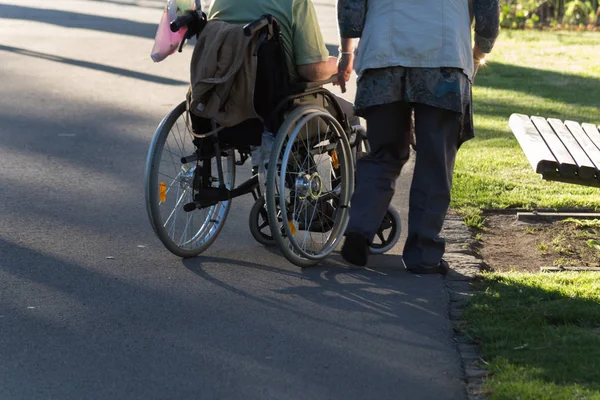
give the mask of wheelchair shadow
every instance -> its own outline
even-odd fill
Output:
[[[182,260],[183,265],[190,271],[205,280],[252,301],[293,312],[304,317],[314,317],[304,311],[298,305],[298,299],[311,303],[313,307],[329,309],[349,313],[358,312],[367,313],[385,323],[400,324],[413,314],[427,314],[438,317],[437,311],[430,309],[422,288],[429,286],[429,277],[424,279],[407,273],[399,255],[375,255],[377,268],[368,268],[348,267],[338,254],[333,254],[315,267],[302,269],[288,264],[297,270],[266,265],[251,261],[212,256]],[[245,281],[246,276],[262,283],[262,290],[256,291],[256,287]],[[421,280],[426,282],[414,284]]]
[[[387,263],[382,269],[348,268],[335,253],[317,267],[303,269],[293,266],[281,257],[266,256],[257,251],[252,257],[211,255],[183,260],[184,267],[208,284],[198,285],[223,301],[223,320],[228,320],[229,308],[241,309],[258,325],[264,324],[266,330],[275,325],[276,333],[269,340],[307,340],[309,350],[301,350],[325,355],[327,362],[333,362],[341,354],[349,368],[369,366],[364,375],[378,386],[391,379],[399,383],[405,379],[419,386],[419,392],[430,390],[432,382],[421,384],[410,365],[434,359],[437,365],[455,366],[454,351],[449,337],[450,327],[447,317],[447,298],[441,278],[426,277],[420,278],[394,266],[399,256],[378,256]],[[426,398],[451,398],[438,394]],[[327,353],[332,342],[336,353]],[[369,364],[372,360],[378,360],[374,367]],[[380,388],[373,388],[373,392],[380,392]]]

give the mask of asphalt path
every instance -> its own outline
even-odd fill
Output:
[[[168,253],[154,235],[147,218],[143,192],[145,158],[152,135],[161,118],[185,96],[191,48],[155,65],[149,57],[163,0],[0,0],[0,399],[462,399],[466,397],[447,315],[448,297],[440,276],[417,277],[404,272],[400,258],[402,242],[387,255],[372,257],[368,269],[347,268],[337,253],[315,268],[302,270],[288,263],[277,251],[266,249],[253,240],[246,225],[252,197],[235,198],[226,226],[213,246],[200,257],[184,261]],[[319,20],[331,51],[337,47],[334,0],[316,0]],[[404,217],[410,170],[401,176],[394,203]],[[248,165],[239,169],[240,180],[249,175]],[[356,87],[353,83],[344,97],[352,99]]]

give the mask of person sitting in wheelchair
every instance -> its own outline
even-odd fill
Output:
[[[216,19],[235,24],[245,24],[258,19],[263,15],[267,14],[271,15],[277,20],[280,30],[290,75],[292,82],[305,81],[323,81],[337,73],[337,57],[330,56],[324,41],[318,22],[315,9],[311,0],[215,0],[208,15],[209,20]]]
[[[221,138],[230,138],[240,145],[260,146],[260,134],[265,129],[275,132],[278,124],[264,120],[271,114],[281,98],[291,93],[281,93],[292,90],[288,85],[292,86],[306,82],[325,81],[338,73],[338,59],[330,56],[323,39],[312,0],[215,0],[208,14],[208,20],[212,22],[221,21],[223,26],[207,24],[204,30],[211,29],[199,37],[192,59],[191,78],[192,83],[189,101],[192,117],[204,117],[204,121],[193,118],[194,130],[207,132],[214,128],[211,121],[230,128],[219,134]],[[256,67],[248,57],[248,51],[257,52],[247,45],[256,46],[256,38],[243,38],[239,27],[259,19],[265,15],[270,15],[275,19],[279,33],[275,39],[280,49],[262,43],[263,49],[259,50]],[[349,126],[359,126],[359,118],[355,116],[350,102],[335,96],[335,100],[348,120]],[[327,100],[315,97],[316,102],[332,111],[333,107],[327,107]],[[247,81],[254,79],[250,76],[255,73],[256,85],[247,82],[244,74],[249,75]],[[236,82],[224,82],[232,77],[233,73],[237,73]],[[262,118],[262,122],[250,117],[253,112]],[[242,105],[244,97],[253,104]],[[215,82],[221,83],[221,87],[215,90]],[[277,78],[282,72],[287,76]],[[284,53],[278,58],[278,50]],[[279,93],[271,93],[280,89]]]

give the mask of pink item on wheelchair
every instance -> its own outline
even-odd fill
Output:
[[[173,33],[170,28],[170,23],[178,17],[178,11],[186,11],[182,8],[191,9],[197,8],[192,0],[189,7],[178,7],[178,3],[174,0],[168,0],[160,21],[155,38],[154,44],[151,53],[151,57],[154,62],[160,62],[175,52],[178,48],[187,30],[186,26]]]

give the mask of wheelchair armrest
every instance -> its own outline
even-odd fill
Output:
[[[294,91],[299,93],[300,92],[307,91],[313,89],[315,89],[327,84],[334,83],[338,81],[338,79],[337,75],[332,75],[329,79],[321,81],[308,82],[304,82],[298,83],[293,85]]]

